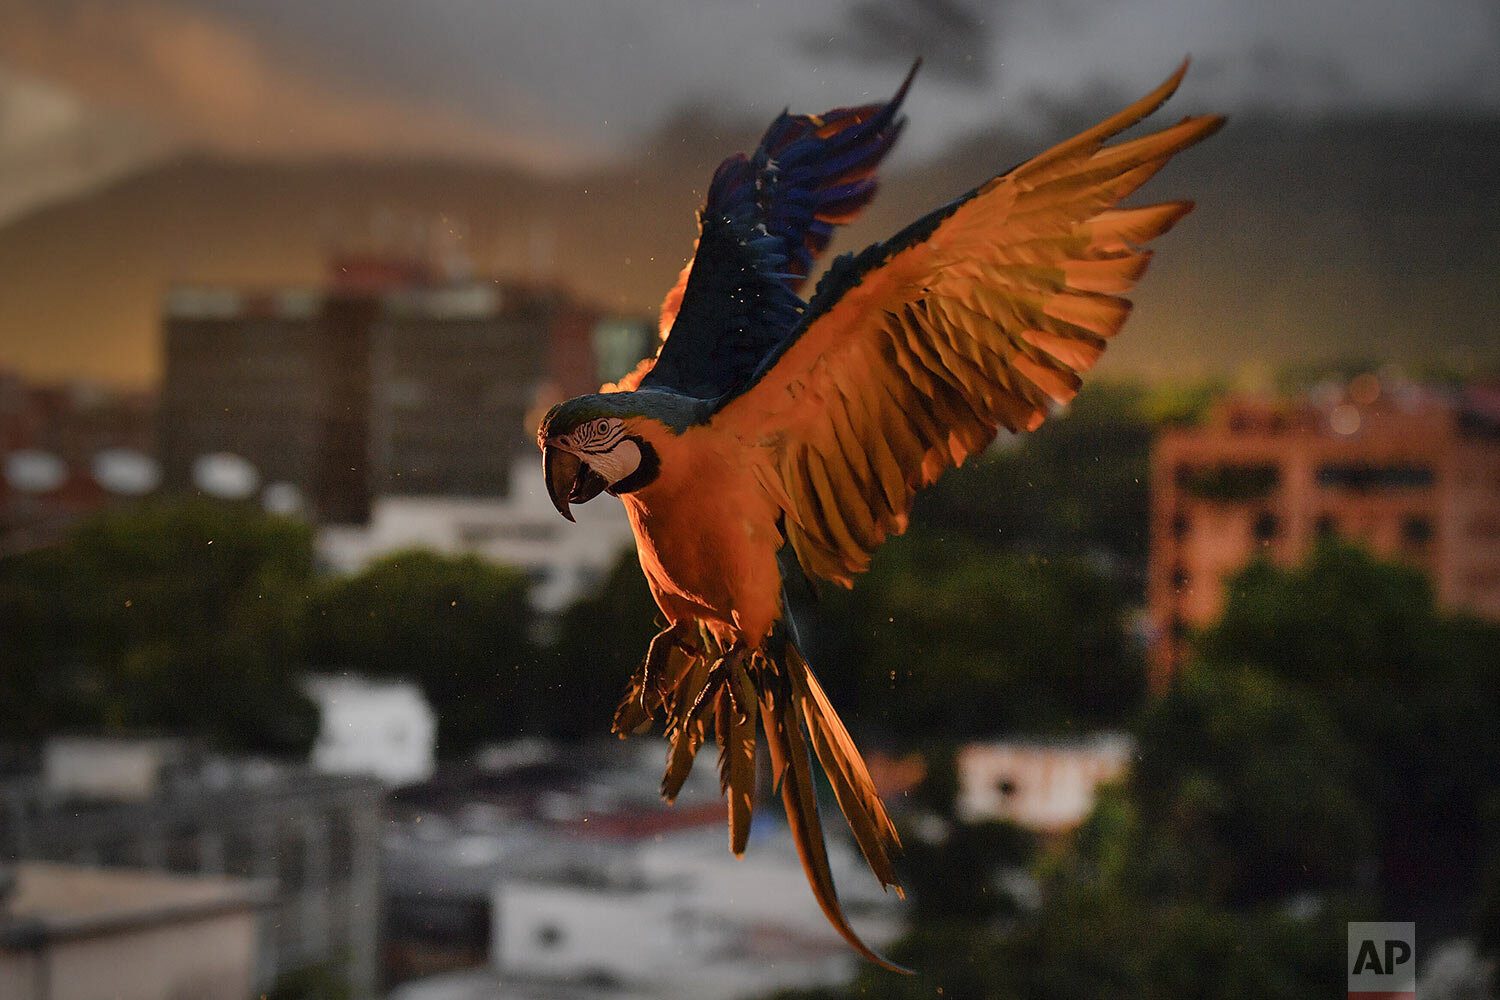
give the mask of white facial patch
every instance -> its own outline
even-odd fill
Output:
[[[589,466],[612,486],[632,474],[639,468],[642,457],[641,452],[635,441],[629,438],[622,438],[612,449],[601,453],[588,453],[585,458]]]

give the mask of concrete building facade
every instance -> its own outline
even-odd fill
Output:
[[[599,385],[592,338],[600,316],[554,289],[476,280],[454,283],[402,272],[367,279],[335,281],[326,288],[256,293],[230,289],[183,287],[170,291],[164,305],[165,363],[160,424],[165,485],[178,491],[204,489],[204,458],[232,454],[255,470],[245,495],[271,490],[278,506],[297,506],[321,522],[364,523],[374,497],[424,495],[502,497],[509,488],[509,469],[519,453],[533,447],[534,419],[540,407]]]
[[[14,880],[0,895],[0,996],[10,1000],[181,1000],[243,1000],[252,995],[256,971],[258,911],[272,900],[272,888],[264,883],[218,877],[187,877],[26,861],[14,868]]]
[[[531,604],[544,615],[554,615],[581,596],[598,588],[633,539],[623,505],[609,497],[574,509],[575,523],[570,525],[558,515],[544,488],[538,454],[533,449],[516,459],[510,470],[510,487],[505,497],[383,496],[374,499],[367,524],[324,524],[317,533],[316,544],[321,562],[336,572],[355,573],[379,557],[403,550],[419,548],[452,555],[471,555],[520,568],[531,579]]]
[[[1153,451],[1151,547],[1147,594],[1153,642],[1153,686],[1166,685],[1185,654],[1189,631],[1211,624],[1223,607],[1226,579],[1257,557],[1288,566],[1301,560],[1320,537],[1337,536],[1365,545],[1378,555],[1407,562],[1427,572],[1442,605],[1500,619],[1500,393],[1475,391],[1450,396],[1411,386],[1383,388],[1375,375],[1364,375],[1324,399],[1277,403],[1237,399],[1224,403],[1205,426],[1167,431]]]
[[[208,764],[190,781],[181,771],[148,795],[140,795],[132,774],[124,797],[78,799],[49,788],[40,777],[13,779],[0,784],[0,857],[177,874],[239,877],[272,885],[274,896],[260,912],[254,983],[263,992],[283,973],[312,965],[324,966],[347,981],[359,998],[374,996],[378,976],[380,829],[383,800],[382,786],[370,779],[326,776],[271,766]]]
[[[155,457],[156,395],[87,384],[39,385],[0,370],[0,556],[56,543],[77,519],[114,503],[150,493],[160,482],[160,469]]]

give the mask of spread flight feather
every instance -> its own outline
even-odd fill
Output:
[[[1181,151],[1220,128],[1218,116],[1189,117],[1152,135],[1105,145],[1165,102],[1183,78],[1186,62],[1160,87],[1120,112],[918,220],[884,243],[836,260],[806,303],[795,294],[836,227],[852,218],[874,196],[876,168],[905,123],[897,114],[912,73],[891,101],[810,116],[780,115],[753,154],[726,159],[709,187],[695,255],[662,306],[660,350],[619,383],[554,409],[538,434],[544,449],[569,446],[568,431],[608,413],[654,458],[648,474],[608,484],[627,504],[646,576],[670,624],[652,642],[613,720],[620,736],[646,729],[660,715],[671,747],[661,793],[675,799],[701,745],[716,740],[733,853],[745,850],[755,792],[756,730],[763,730],[773,777],[814,895],[831,923],[861,955],[896,970],[861,941],[841,912],[823,839],[808,748],[810,743],[864,857],[883,886],[901,889],[894,865],[900,839],[855,745],[799,648],[785,590],[800,573],[849,586],[887,536],[906,530],[914,493],[989,444],[999,429],[1031,430],[1078,391],[1082,378],[1129,316],[1128,292],[1150,263],[1144,244],[1166,232],[1193,207],[1183,200],[1123,209],[1117,206]],[[604,488],[580,458],[547,465],[549,489],[561,513]],[[708,495],[729,482],[736,495]],[[719,506],[682,511],[696,501]]]

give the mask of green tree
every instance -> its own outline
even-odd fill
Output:
[[[919,924],[961,921],[980,923],[1016,913],[1017,904],[998,879],[1004,868],[1023,868],[1029,863],[1036,848],[1034,835],[1010,823],[987,821],[971,824],[953,822],[945,838],[932,843],[914,835],[903,836],[904,847],[902,869],[907,889],[913,899],[913,917]]]
[[[1359,864],[1371,856],[1373,846],[1365,803],[1354,793],[1351,751],[1334,725],[1315,706],[1267,673],[1200,665],[1146,712],[1137,729],[1137,749],[1129,787],[1139,813],[1140,838],[1132,871],[1141,894],[1240,908],[1283,900],[1299,892],[1353,893]]]
[[[973,540],[988,549],[1051,557],[1086,553],[1111,559],[1135,591],[1140,589],[1144,578],[1149,512],[1149,449],[1156,427],[1150,396],[1142,387],[1126,383],[1091,384],[1068,408],[1052,417],[1036,431],[1012,438],[946,475],[934,487],[919,494],[913,522],[933,534]]]
[[[315,599],[308,630],[307,661],[319,669],[412,679],[419,683],[438,716],[438,750],[445,756],[459,754],[487,741],[509,739],[535,730],[544,699],[555,697],[538,665],[526,580],[518,571],[488,563],[472,556],[450,557],[421,550],[385,556],[355,576],[327,581]]]
[[[645,656],[647,646],[660,627],[661,614],[650,593],[633,548],[623,552],[601,587],[594,593],[586,594],[564,611],[556,625],[555,640],[542,657],[552,711],[548,712],[547,729],[555,737],[573,739],[606,733],[628,680]]]
[[[299,622],[312,571],[311,534],[305,525],[246,506],[179,499],[110,511],[83,522],[60,546],[0,561],[0,669],[7,697],[0,701],[0,731],[31,741],[64,727],[124,731],[155,729],[187,733],[226,747],[277,750],[304,749],[316,732],[316,712],[297,687]]]
[[[1098,570],[1082,561],[1031,559],[989,551],[921,531],[891,542],[851,593],[828,596],[834,612],[825,617],[848,630],[841,655],[823,673],[838,675],[837,664],[858,664],[851,719],[892,732],[904,744],[922,746],[937,732],[952,741],[1010,731],[1064,732],[1125,723],[1144,696],[1141,658],[1124,630],[1125,607],[1118,591]]]
[[[1257,563],[1231,581],[1223,618],[1201,638],[1200,655],[1205,661],[1250,663],[1290,684],[1290,696],[1318,707],[1337,726],[1352,749],[1353,785],[1375,826],[1386,910],[1436,920],[1464,911],[1484,855],[1484,803],[1500,791],[1500,651],[1500,627],[1440,611],[1426,578],[1413,568],[1376,559],[1366,551],[1344,543],[1320,545],[1302,565],[1288,570]]]

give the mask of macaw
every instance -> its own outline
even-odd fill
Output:
[[[651,642],[613,721],[622,738],[663,716],[671,750],[661,792],[669,801],[680,791],[698,748],[715,738],[734,855],[746,847],[754,789],[757,726],[764,730],[771,769],[813,893],[832,925],[863,957],[899,970],[860,941],[839,907],[823,840],[806,740],[810,742],[865,858],[883,887],[902,890],[891,860],[900,838],[853,742],[800,650],[790,594],[817,578],[850,587],[883,540],[906,529],[915,492],[990,444],[999,430],[1034,430],[1055,406],[1066,404],[1130,311],[1127,293],[1149,264],[1147,244],[1192,210],[1188,201],[1116,208],[1175,154],[1218,130],[1221,116],[1196,116],[1128,142],[1105,142],[1149,115],[1176,90],[1187,62],[1159,87],[1110,118],[952,201],[860,253],[837,257],[806,302],[797,294],[835,227],[852,219],[875,195],[877,167],[905,126],[899,112],[917,65],[888,102],[775,119],[752,154],[731,156],[718,167],[706,195],[695,254],[662,304],[659,350],[620,382],[552,407],[538,429],[546,488],[560,515],[606,491],[623,500],[646,579],[667,626]]]

